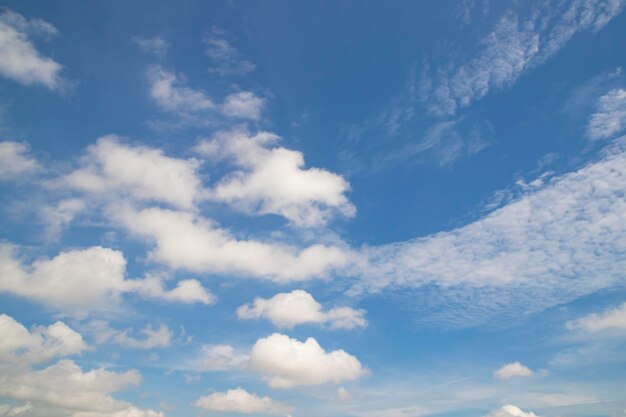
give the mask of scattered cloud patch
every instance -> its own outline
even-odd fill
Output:
[[[140,48],[142,52],[153,55],[160,59],[164,58],[170,46],[171,45],[160,36],[150,38],[138,36],[132,39],[135,44]]]
[[[251,72],[256,68],[255,64],[243,58],[239,52],[225,37],[225,33],[217,28],[213,28],[211,35],[205,38],[205,43],[207,47],[206,52],[209,58],[214,62],[214,66],[208,69],[211,72],[216,73],[222,76],[240,76],[245,75]]]
[[[149,325],[138,332],[144,337],[137,337],[132,335],[133,329],[118,330],[111,327],[107,322],[100,320],[89,322],[88,327],[92,333],[97,343],[101,344],[106,343],[113,343],[127,348],[144,350],[156,348],[162,348],[170,346],[172,337],[172,331],[165,325],[160,325],[157,329]]]
[[[40,171],[42,168],[38,162],[28,154],[30,149],[26,143],[3,141],[0,144],[0,181],[6,181],[18,179]]]
[[[15,12],[4,9],[0,15],[0,76],[11,79],[25,85],[41,84],[52,90],[60,88],[62,83],[60,73],[62,66],[52,59],[41,55],[32,42],[31,37],[36,36],[47,38],[58,34],[57,29],[51,24],[40,19],[28,19]]]
[[[285,217],[295,226],[304,227],[322,226],[328,222],[333,214],[337,213],[347,217],[354,216],[356,210],[345,195],[350,189],[349,183],[341,176],[319,168],[304,168],[304,158],[302,153],[274,145],[280,138],[273,133],[263,132],[251,135],[244,131],[217,132],[211,140],[202,140],[195,148],[199,153],[213,160],[229,160],[242,169],[233,172],[218,181],[209,194],[209,198],[227,203],[239,210],[251,214],[276,214]]]
[[[240,319],[254,319],[265,318],[271,321],[276,327],[290,329],[297,325],[310,323],[319,324],[328,324],[331,329],[351,329],[368,326],[364,316],[364,310],[358,310],[347,307],[334,308],[324,312],[321,305],[308,292],[301,290],[295,290],[289,293],[280,293],[269,299],[256,298],[252,304],[247,304],[238,308],[237,314]]]
[[[596,108],[596,112],[590,118],[587,128],[587,135],[590,140],[595,140],[611,138],[620,132],[626,129],[626,90],[622,89],[614,89],[599,98]]]
[[[506,405],[501,408],[502,409],[494,410],[485,417],[539,417],[532,412],[526,412],[522,410],[518,407],[513,405]]]
[[[222,371],[236,369],[243,367],[249,359],[248,355],[238,352],[232,345],[206,345],[202,347],[202,351],[199,359],[194,366],[195,369],[203,371]]]
[[[293,407],[287,405],[276,401],[267,396],[261,397],[253,393],[250,393],[240,387],[223,392],[219,392],[206,396],[201,397],[195,402],[195,406],[208,410],[214,411],[244,413],[245,414],[258,413],[278,415],[284,415],[293,411]]]
[[[221,106],[221,112],[228,117],[255,120],[259,120],[261,115],[261,111],[264,105],[265,100],[255,95],[254,93],[243,91],[244,92],[233,93],[227,96]]]
[[[494,377],[500,379],[508,379],[516,377],[529,377],[534,375],[533,371],[519,362],[512,362],[504,365],[500,368],[494,372]]]
[[[281,334],[276,333],[258,340],[252,348],[248,365],[248,369],[261,372],[266,374],[266,380],[270,387],[283,389],[297,386],[316,385],[330,383],[338,384],[343,381],[357,379],[366,373],[358,359],[342,350],[327,352],[322,348],[314,338],[308,338],[304,343]]]
[[[578,330],[589,332],[598,332],[608,330],[626,330],[626,303],[621,304],[623,305],[605,311],[601,313],[593,313],[584,317],[566,323],[567,329],[571,331]]]

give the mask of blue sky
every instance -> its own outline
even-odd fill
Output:
[[[503,1],[469,0],[452,2],[95,2],[3,1],[0,22],[0,416],[49,417],[279,416],[304,417],[531,417],[624,416],[626,412],[626,135],[626,2],[619,0]]]

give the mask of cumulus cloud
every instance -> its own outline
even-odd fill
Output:
[[[516,377],[529,377],[533,375],[533,371],[519,362],[512,362],[504,365],[500,368],[494,372],[494,377],[500,379],[508,379]]]
[[[317,168],[304,168],[304,158],[302,153],[274,145],[280,139],[277,135],[264,131],[251,136],[245,131],[218,132],[212,139],[200,142],[196,148],[199,153],[214,160],[230,160],[242,170],[232,172],[218,182],[210,193],[210,198],[227,203],[241,211],[252,214],[277,214],[283,216],[296,226],[312,227],[326,224],[335,212],[351,218],[355,213],[355,209],[346,196],[350,188],[349,184],[342,176]]]
[[[51,415],[70,415],[74,417],[163,417],[162,413],[151,410],[137,408],[129,403],[115,399],[110,395],[129,386],[138,385],[141,381],[141,377],[138,372],[134,370],[120,373],[112,372],[102,368],[85,372],[71,360],[64,359],[55,364],[40,370],[34,370],[19,368],[9,368],[3,367],[0,373],[0,396],[10,398],[16,401],[24,401],[31,405],[32,411],[40,413],[44,412]]]
[[[223,32],[217,28],[213,28],[211,35],[205,38],[205,43],[207,46],[206,53],[210,57],[214,64],[209,70],[222,76],[239,76],[247,74],[255,69],[255,64],[243,58],[239,52],[225,37]]]
[[[237,388],[222,392],[217,392],[207,396],[200,397],[195,403],[196,406],[207,410],[226,412],[234,412],[248,414],[255,413],[259,413],[279,415],[284,415],[293,411],[292,407],[277,401],[273,400],[269,397],[260,397],[241,388]]]
[[[510,313],[532,313],[623,282],[626,265],[626,206],[622,193],[626,186],[626,144],[619,140],[616,145],[606,149],[600,159],[562,177],[555,177],[510,203],[463,227],[404,242],[363,249],[364,259],[352,274],[362,279],[353,291],[379,291],[385,288],[400,288],[406,297],[410,288],[422,288],[420,292],[411,292],[412,304],[420,308],[424,318],[435,309],[437,316],[433,319],[446,321],[453,325],[468,325],[480,323],[495,316],[506,317]],[[446,304],[444,311],[432,307]]]
[[[210,371],[223,371],[241,368],[248,361],[249,357],[248,355],[238,352],[232,345],[206,345],[202,346],[202,350],[199,359],[194,363],[193,367],[195,370]]]
[[[506,405],[501,408],[502,409],[494,410],[485,417],[539,417],[532,412],[526,412],[522,410],[518,407],[513,405]]]
[[[94,145],[89,146],[82,162],[82,167],[61,178],[57,184],[91,194],[119,199],[122,195],[138,201],[149,201],[164,202],[179,208],[191,209],[201,190],[201,183],[196,173],[200,163],[193,159],[185,160],[165,156],[161,150],[145,146],[134,146],[123,144],[120,138],[114,135],[100,137]]]
[[[188,296],[184,282],[172,291],[154,292],[154,283],[150,281],[125,279],[126,260],[120,251],[99,247],[65,251],[50,259],[41,258],[26,267],[17,256],[18,252],[17,247],[7,244],[0,244],[0,291],[32,299],[61,311],[70,313],[83,314],[91,310],[115,308],[123,293],[136,292],[156,298],[163,298],[169,301],[201,301],[201,297]]]
[[[188,212],[182,212],[157,208],[138,210],[125,206],[121,206],[111,210],[111,215],[130,232],[147,238],[155,243],[155,247],[150,254],[152,260],[165,264],[172,268],[191,270],[196,272],[231,273],[247,276],[267,278],[282,282],[302,280],[325,276],[332,270],[348,264],[350,257],[350,252],[338,247],[315,244],[300,250],[290,246],[249,240],[237,240],[225,230],[220,228],[213,222]]]
[[[151,349],[159,347],[169,347],[172,337],[172,332],[167,326],[162,324],[158,328],[154,328],[149,324],[138,332],[144,337],[133,336],[133,329],[118,330],[111,327],[106,321],[98,320],[94,320],[86,326],[92,334],[96,342],[100,344],[107,343],[117,344],[124,347],[135,349]]]
[[[164,288],[163,280],[157,277],[148,276],[139,280],[132,280],[128,281],[128,287],[145,297],[163,300],[171,302],[179,302],[187,304],[200,303],[208,305],[214,303],[217,298],[212,293],[202,286],[198,280],[192,279],[179,280],[174,288],[168,290]]]
[[[32,43],[31,36],[50,37],[58,33],[57,29],[49,23],[39,19],[28,19],[17,13],[5,9],[0,16],[0,75],[26,85],[41,84],[50,89],[58,89],[62,82],[59,74],[62,68],[60,64],[48,57],[42,56]]]
[[[181,76],[158,67],[154,67],[149,71],[150,91],[150,96],[162,110],[176,114],[188,123],[207,123],[211,117],[220,114],[229,118],[255,120],[259,119],[265,100],[250,92],[245,91],[229,94],[222,103],[216,103],[207,93],[200,89],[195,89],[188,86],[186,80]]]
[[[87,347],[83,340],[81,335],[59,320],[48,327],[36,326],[30,331],[15,319],[5,314],[0,314],[0,323],[0,361],[9,362],[18,362],[35,363],[45,361],[60,356],[79,354],[84,351]]]
[[[593,313],[581,318],[566,323],[567,330],[582,330],[588,332],[598,332],[606,330],[626,330],[626,302],[619,306],[600,313]]]
[[[43,206],[40,210],[40,215],[45,224],[47,237],[50,239],[55,239],[60,236],[64,228],[68,226],[79,214],[87,209],[87,204],[84,200],[77,198],[68,198],[47,206]]]
[[[331,329],[350,329],[367,326],[367,322],[364,317],[365,310],[358,310],[347,307],[334,308],[324,312],[321,305],[308,292],[301,290],[295,290],[289,293],[280,293],[269,299],[256,298],[252,304],[247,304],[238,308],[237,314],[240,319],[254,319],[265,318],[271,321],[275,326],[290,329],[296,325],[309,323],[322,324],[328,324]]]
[[[221,106],[221,112],[225,115],[230,117],[254,120],[258,120],[260,117],[262,108],[264,105],[264,100],[253,93],[244,91],[244,92],[233,93],[227,96]]]
[[[473,57],[460,65],[450,65],[450,70],[439,69],[433,78],[425,72],[421,87],[422,100],[426,102],[433,112],[441,114],[453,114],[459,109],[485,96],[491,90],[498,90],[509,87],[526,71],[543,63],[567,44],[573,36],[580,32],[589,31],[597,32],[622,10],[625,2],[621,0],[576,0],[568,2],[545,3],[529,17],[520,17],[517,13],[510,11],[501,18],[490,33],[481,40],[479,52]]]
[[[27,144],[23,143],[7,141],[2,141],[0,144],[0,181],[13,180],[39,171],[41,167],[37,161],[28,155],[29,147]]]
[[[626,129],[626,90],[622,89],[615,89],[600,97],[596,106],[596,112],[590,118],[587,128],[587,137],[592,140],[607,139]]]
[[[252,348],[248,365],[248,369],[265,373],[265,378],[270,387],[283,389],[298,386],[331,383],[337,384],[346,380],[354,380],[362,376],[366,373],[358,359],[342,350],[327,352],[322,348],[314,338],[309,338],[304,342],[276,333],[258,340]]]
[[[36,326],[30,331],[7,315],[0,315],[0,396],[11,400],[15,403],[26,402],[22,405],[17,404],[5,413],[6,408],[0,408],[0,415],[33,415],[85,417],[163,417],[163,414],[152,410],[140,409],[127,402],[117,400],[110,395],[130,385],[138,385],[142,378],[136,370],[118,373],[101,368],[85,372],[71,360],[65,359],[42,369],[32,370],[30,365],[57,357],[78,354],[88,348],[79,334],[60,321],[48,326]]]

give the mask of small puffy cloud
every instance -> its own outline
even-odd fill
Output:
[[[222,371],[240,368],[248,361],[249,356],[236,351],[234,347],[230,345],[204,345],[202,348],[201,355],[194,365],[194,370],[211,371]]]
[[[148,297],[164,299],[168,301],[201,302],[209,300],[209,294],[196,282],[190,285],[188,281],[181,281],[177,287],[170,291],[166,291],[151,278],[144,280],[131,280],[125,279],[126,260],[120,251],[99,247],[65,251],[50,259],[41,258],[26,267],[17,256],[17,248],[8,244],[0,244],[0,292],[5,292],[35,300],[43,304],[64,312],[82,314],[92,310],[106,310],[117,306],[122,294],[135,292]],[[190,290],[198,290],[195,294],[190,294]]]
[[[166,325],[160,325],[157,329],[149,325],[138,332],[144,337],[137,337],[132,335],[134,329],[118,330],[110,327],[108,323],[100,320],[96,320],[89,323],[87,327],[92,334],[97,343],[113,343],[125,347],[135,349],[141,349],[146,350],[161,347],[167,347],[171,344],[172,333]]]
[[[258,120],[260,117],[265,100],[257,96],[253,93],[244,91],[244,92],[233,93],[227,96],[221,106],[221,111],[224,115],[235,118]]]
[[[329,383],[337,384],[345,380],[354,380],[362,376],[366,373],[358,359],[342,350],[327,352],[322,348],[314,338],[309,338],[304,342],[276,333],[268,337],[259,339],[252,348],[248,365],[249,369],[266,374],[266,380],[271,388],[290,388],[295,386],[314,385]]]
[[[137,36],[133,38],[133,42],[145,53],[153,55],[159,58],[163,58],[166,54],[170,44],[161,37],[155,37],[149,38]]]
[[[501,408],[502,409],[494,410],[485,417],[539,417],[532,412],[526,412],[522,410],[518,407],[513,405],[506,405]]]
[[[364,317],[364,310],[358,310],[347,307],[334,308],[324,312],[321,305],[308,292],[301,290],[295,290],[289,293],[280,293],[269,299],[256,298],[252,304],[244,305],[238,308],[237,314],[240,319],[254,319],[265,318],[271,321],[275,326],[290,329],[296,325],[309,323],[328,324],[331,329],[350,329],[367,326],[367,322]]]
[[[89,146],[82,162],[82,167],[61,178],[57,184],[88,193],[118,199],[123,195],[139,201],[155,201],[167,203],[180,208],[192,208],[201,188],[201,183],[196,173],[200,162],[192,159],[188,160],[167,157],[161,150],[144,146],[131,146],[122,143],[119,137],[112,135],[99,138],[95,145]]]
[[[83,340],[81,335],[62,322],[58,321],[47,327],[37,326],[31,331],[6,314],[0,314],[0,323],[0,361],[36,363],[48,360],[55,357],[79,354],[84,351],[87,347]]]
[[[49,23],[39,19],[33,19],[29,20],[17,13],[5,9],[0,16],[0,76],[11,79],[25,85],[41,84],[50,89],[58,89],[62,82],[59,74],[62,68],[60,64],[48,57],[42,56],[33,44],[30,37],[35,36],[49,37],[58,34],[56,28]]]
[[[576,330],[580,330],[588,332],[598,332],[608,330],[626,330],[626,302],[619,306],[600,313],[594,313],[578,319],[566,323],[567,329],[571,331]]]
[[[195,402],[195,406],[208,410],[214,411],[244,413],[245,414],[258,413],[280,415],[284,415],[293,411],[292,407],[277,401],[273,400],[269,397],[260,397],[241,388],[229,390],[225,392],[219,392],[206,396],[201,397]]]
[[[226,203],[243,212],[253,214],[276,214],[287,218],[293,225],[307,227],[324,226],[336,212],[350,218],[355,214],[355,209],[346,196],[350,188],[349,183],[341,176],[319,168],[305,168],[303,153],[274,145],[280,138],[276,135],[267,131],[251,135],[245,131],[238,131],[218,132],[212,139],[200,142],[196,148],[199,153],[213,160],[230,160],[241,169],[230,173],[219,181],[209,193],[209,198]]]
[[[153,67],[149,73],[149,79],[151,83],[150,90],[150,95],[157,105],[164,110],[181,114],[204,112],[212,109],[216,106],[211,99],[201,90],[194,90],[187,86],[185,80],[179,78],[176,74],[166,71],[159,67]]]
[[[129,281],[128,286],[144,297],[159,299],[172,302],[179,302],[187,304],[200,303],[208,305],[214,303],[216,298],[212,293],[202,286],[200,282],[194,279],[179,280],[175,287],[170,290],[164,289],[163,281],[157,277],[149,276],[143,279]]]
[[[23,143],[7,141],[2,141],[0,144],[0,181],[4,181],[16,179],[39,171],[42,168],[36,160],[28,155],[29,147],[27,144]]]
[[[286,245],[267,243],[251,240],[238,240],[209,220],[197,216],[191,213],[156,208],[144,209],[139,211],[127,206],[120,206],[111,210],[111,215],[124,227],[132,233],[154,241],[155,247],[150,254],[151,260],[166,264],[172,268],[186,269],[197,272],[228,273],[270,279],[282,282],[302,280],[326,276],[330,270],[346,265],[350,259],[352,253],[338,247],[315,244],[300,250]]]
[[[596,106],[596,111],[590,118],[587,128],[587,137],[592,140],[606,139],[611,137],[626,129],[626,90],[622,89],[615,89],[600,97]]]
[[[515,377],[529,377],[533,375],[533,371],[519,362],[512,362],[504,365],[500,368],[494,372],[494,377],[500,379],[509,379]]]
[[[23,401],[31,404],[33,415],[70,415],[74,417],[164,417],[163,413],[145,409],[140,409],[127,402],[116,399],[110,395],[129,386],[138,385],[141,381],[141,375],[135,370],[119,373],[100,368],[84,372],[77,364],[70,360],[62,360],[57,363],[46,368],[34,371],[29,369],[19,368],[4,368],[0,374],[0,396],[18,401]]]

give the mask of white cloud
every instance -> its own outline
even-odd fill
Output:
[[[109,371],[101,368],[83,372],[81,368],[71,360],[62,360],[57,363],[46,368],[34,371],[21,368],[2,368],[0,374],[0,396],[7,397],[17,401],[27,401],[32,407],[32,412],[44,412],[48,415],[60,415],[76,417],[163,417],[162,413],[151,410],[140,409],[126,402],[117,400],[110,395],[128,386],[138,385],[141,381],[141,377],[136,370],[119,373]]]
[[[221,112],[225,115],[229,117],[256,120],[260,119],[261,111],[265,102],[265,100],[250,92],[242,91],[244,92],[233,93],[227,96],[221,106]]]
[[[254,214],[277,214],[287,218],[293,225],[309,227],[325,225],[336,212],[350,218],[355,214],[355,209],[346,196],[350,188],[349,183],[341,176],[319,168],[304,168],[304,158],[302,153],[273,145],[280,139],[277,135],[267,132],[261,132],[252,136],[244,131],[218,132],[212,140],[202,141],[196,148],[199,153],[216,160],[232,160],[241,170],[232,172],[216,184],[210,194],[210,198],[227,203],[244,212]]]
[[[206,54],[212,59],[215,65],[208,70],[214,72],[222,76],[239,76],[247,74],[255,69],[255,64],[241,57],[241,54],[225,38],[223,32],[216,28],[213,28],[212,34],[204,40],[207,46]]]
[[[619,142],[605,150],[601,159],[573,172],[554,178],[503,207],[476,221],[460,228],[404,242],[363,249],[365,259],[351,274],[362,279],[353,291],[365,290],[375,292],[389,287],[402,289],[405,295],[410,288],[421,288],[425,291],[412,291],[413,303],[424,321],[435,310],[437,315],[429,318],[462,326],[476,324],[495,317],[508,318],[538,311],[623,282],[626,268],[626,202],[622,196],[626,185],[626,143]],[[446,305],[446,309],[436,309],[437,305]]]
[[[49,239],[55,239],[59,237],[64,228],[68,226],[75,218],[80,213],[86,210],[87,204],[84,200],[76,198],[69,198],[60,201],[53,205],[45,206],[40,209],[40,214],[46,226],[46,234]]]
[[[506,405],[501,408],[502,409],[494,410],[485,417],[539,417],[532,412],[525,412],[518,407],[513,405]]]
[[[200,397],[195,403],[196,406],[209,410],[227,412],[234,412],[247,414],[256,413],[283,415],[292,412],[293,408],[285,404],[273,400],[269,397],[260,397],[241,388],[229,390],[225,392],[217,392],[207,396]]]
[[[519,362],[515,362],[513,363],[509,363],[504,365],[500,368],[494,372],[494,377],[500,379],[509,379],[515,377],[529,377],[533,375],[533,371]]]
[[[47,327],[39,326],[35,327],[30,331],[11,317],[5,314],[0,314],[0,323],[0,361],[33,363],[45,361],[55,357],[79,354],[87,348],[80,334],[76,332],[64,323],[59,321]]]
[[[280,293],[269,299],[256,298],[251,306],[247,304],[238,308],[237,314],[240,319],[254,319],[265,318],[271,321],[275,326],[290,329],[296,325],[310,323],[322,324],[327,323],[331,329],[350,329],[367,326],[367,322],[364,317],[364,310],[358,310],[347,307],[334,308],[327,311],[322,311],[322,307],[308,292],[301,290],[295,290],[289,293]]]
[[[0,16],[0,75],[26,85],[41,84],[51,89],[55,89],[61,86],[61,79],[59,75],[62,66],[52,59],[41,55],[37,50],[29,37],[32,35],[37,36],[49,37],[57,34],[57,30],[51,24],[40,19],[34,19],[28,20],[19,14],[5,9]]]
[[[121,143],[120,137],[112,135],[99,138],[95,145],[89,146],[80,168],[63,177],[57,182],[68,187],[95,195],[107,196],[118,201],[122,195],[141,201],[154,201],[167,203],[177,207],[191,209],[200,192],[202,185],[196,173],[200,163],[193,159],[185,160],[165,156],[161,150],[144,146],[132,146]]]
[[[433,79],[426,74],[421,86],[422,99],[427,102],[433,112],[443,114],[453,114],[459,109],[485,96],[490,90],[507,88],[514,84],[520,76],[530,69],[543,63],[566,45],[575,34],[589,30],[598,31],[623,9],[624,0],[575,0],[558,4],[544,3],[541,9],[535,12],[528,18],[521,18],[512,11],[504,14],[495,27],[480,43],[481,49],[475,56],[463,64],[450,66],[450,70],[440,69]]]
[[[22,143],[7,141],[2,141],[0,144],[0,181],[4,181],[16,179],[39,171],[41,167],[37,161],[28,155],[29,147],[26,143]]]
[[[587,128],[587,135],[591,140],[607,139],[626,129],[626,90],[622,89],[615,89],[600,97],[596,106],[596,111],[590,118]]]
[[[213,222],[190,213],[154,208],[137,211],[127,206],[120,206],[111,210],[111,216],[132,233],[145,237],[154,242],[156,246],[150,253],[151,260],[163,263],[172,268],[191,270],[196,272],[231,273],[247,276],[267,278],[282,282],[301,280],[325,276],[333,269],[346,265],[351,257],[350,252],[338,247],[316,244],[301,250],[285,245],[267,243],[251,240],[236,240],[225,230],[218,227]]]
[[[266,374],[266,380],[271,388],[289,388],[294,386],[315,385],[330,383],[337,384],[345,380],[354,380],[362,376],[366,373],[358,359],[342,350],[327,352],[322,348],[314,338],[309,338],[302,342],[281,334],[276,333],[268,337],[259,339],[252,348],[248,365],[249,369]]]
[[[161,108],[165,110],[182,114],[190,113],[205,112],[214,108],[215,104],[205,93],[199,90],[195,90],[188,87],[184,79],[180,79],[176,74],[168,72],[159,67],[153,67],[149,73],[149,77],[151,82],[150,95]]]
[[[242,367],[248,361],[249,356],[236,351],[234,347],[230,345],[203,345],[200,357],[193,365],[193,370],[212,371],[222,371],[236,369]]]
[[[607,330],[626,330],[626,302],[621,305],[621,306],[607,310],[601,313],[593,313],[581,318],[566,323],[566,327],[570,330],[581,330],[589,332],[597,332]]]
[[[188,304],[196,303],[211,304],[215,302],[216,298],[211,292],[204,288],[200,282],[194,279],[179,280],[175,287],[170,290],[164,289],[163,280],[156,277],[149,276],[140,280],[133,280],[128,282],[130,288],[132,288],[138,293],[145,297],[159,299],[172,302],[180,302]]]
[[[163,58],[166,54],[169,47],[169,43],[159,36],[155,37],[149,38],[139,36],[133,38],[133,42],[145,53],[154,55],[158,58]]]
[[[117,344],[124,347],[135,349],[151,349],[159,347],[167,347],[171,344],[172,333],[168,327],[162,324],[157,329],[149,325],[139,331],[143,338],[136,337],[132,335],[133,329],[118,330],[111,327],[107,322],[100,320],[96,320],[89,323],[87,327],[92,334],[97,343],[101,344],[106,343],[110,343]]]
[[[337,390],[336,395],[335,397],[336,401],[341,402],[343,403],[348,402],[351,400],[351,395],[349,391],[343,387],[339,387]]]
[[[41,303],[69,313],[84,314],[92,310],[106,310],[117,306],[122,294],[128,292],[134,292],[154,298],[160,298],[170,301],[179,301],[187,302],[207,300],[201,292],[191,296],[184,280],[172,291],[159,290],[151,278],[144,280],[125,280],[126,260],[121,252],[98,246],[80,250],[65,251],[50,259],[40,258],[27,267],[18,259],[16,247],[6,244],[0,244],[0,292],[6,292],[33,299]],[[192,284],[194,288],[200,284]],[[209,295],[205,290],[204,295]]]

